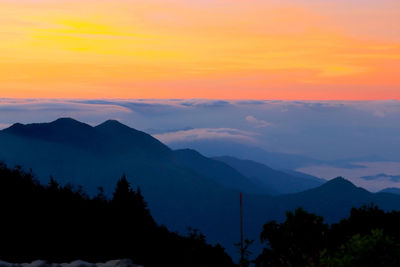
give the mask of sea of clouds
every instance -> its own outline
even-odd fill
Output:
[[[188,146],[197,141],[215,141],[242,145],[246,147],[255,147],[274,152],[301,155],[325,161],[363,162],[367,165],[371,162],[400,162],[400,101],[395,100],[379,101],[291,101],[269,100],[219,100],[197,99],[90,99],[0,99],[0,128],[5,128],[15,123],[49,122],[61,117],[71,117],[95,126],[108,119],[116,119],[134,128],[147,132],[173,148]],[[337,172],[330,169],[323,170],[307,168],[302,171],[323,176],[328,179],[332,178]],[[396,170],[386,171],[393,175],[399,175]],[[379,173],[363,173],[362,175],[375,175]],[[221,155],[226,154],[221,150]],[[386,173],[383,169],[380,173]]]

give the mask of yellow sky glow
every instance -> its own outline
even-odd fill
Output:
[[[216,98],[311,99],[377,99],[400,98],[400,5],[395,1],[384,0],[378,5],[356,6],[360,1],[339,1],[335,5],[312,1],[255,1],[227,1],[161,0],[74,1],[23,0],[19,1],[0,1],[0,96],[5,97],[94,98]]]

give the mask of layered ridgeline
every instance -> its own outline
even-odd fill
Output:
[[[25,168],[31,168],[42,183],[47,184],[52,174],[63,186],[67,183],[80,184],[92,195],[96,194],[98,185],[104,187],[106,195],[111,196],[116,182],[124,172],[133,186],[140,186],[144,197],[148,202],[151,213],[157,222],[166,225],[170,230],[186,233],[188,226],[200,229],[211,243],[219,242],[234,256],[236,249],[233,244],[239,240],[238,200],[239,190],[244,192],[245,233],[249,238],[258,240],[258,236],[265,222],[272,219],[282,220],[286,210],[292,210],[299,206],[303,206],[307,210],[323,215],[328,221],[334,221],[347,216],[351,207],[374,202],[384,209],[400,209],[400,196],[389,194],[372,194],[351,184],[343,179],[333,180],[319,187],[300,193],[272,197],[270,194],[279,193],[270,183],[259,181],[265,179],[279,185],[279,181],[302,181],[301,177],[280,176],[275,173],[255,178],[237,166],[205,157],[193,150],[182,150],[174,151],[149,135],[126,126],[116,121],[108,121],[95,127],[70,119],[60,119],[51,123],[22,125],[17,124],[0,132],[0,159],[10,166],[21,165]]]
[[[215,159],[225,163],[238,171],[243,175],[249,178],[249,180],[263,187],[268,187],[276,194],[285,194],[294,193],[317,187],[326,182],[325,180],[305,174],[294,171],[281,171],[275,170],[263,164],[249,160],[243,160],[228,156],[222,157],[215,157]]]

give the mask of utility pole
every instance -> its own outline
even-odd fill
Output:
[[[240,191],[240,249],[241,257],[240,262],[242,263],[244,260],[244,252],[245,254],[244,247],[243,228],[243,215],[242,198],[242,194]]]

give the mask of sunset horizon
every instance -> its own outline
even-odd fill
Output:
[[[325,100],[367,100],[400,99],[400,24],[396,22],[400,14],[399,2],[388,0],[378,2],[357,0],[329,2],[300,1],[295,3],[288,1],[270,1],[263,3],[256,1],[191,1],[173,0],[165,1],[153,0],[144,2],[135,0],[99,1],[68,1],[31,0],[27,1],[1,1],[0,6],[1,23],[0,34],[2,41],[0,45],[0,96],[11,98],[171,98]]]

